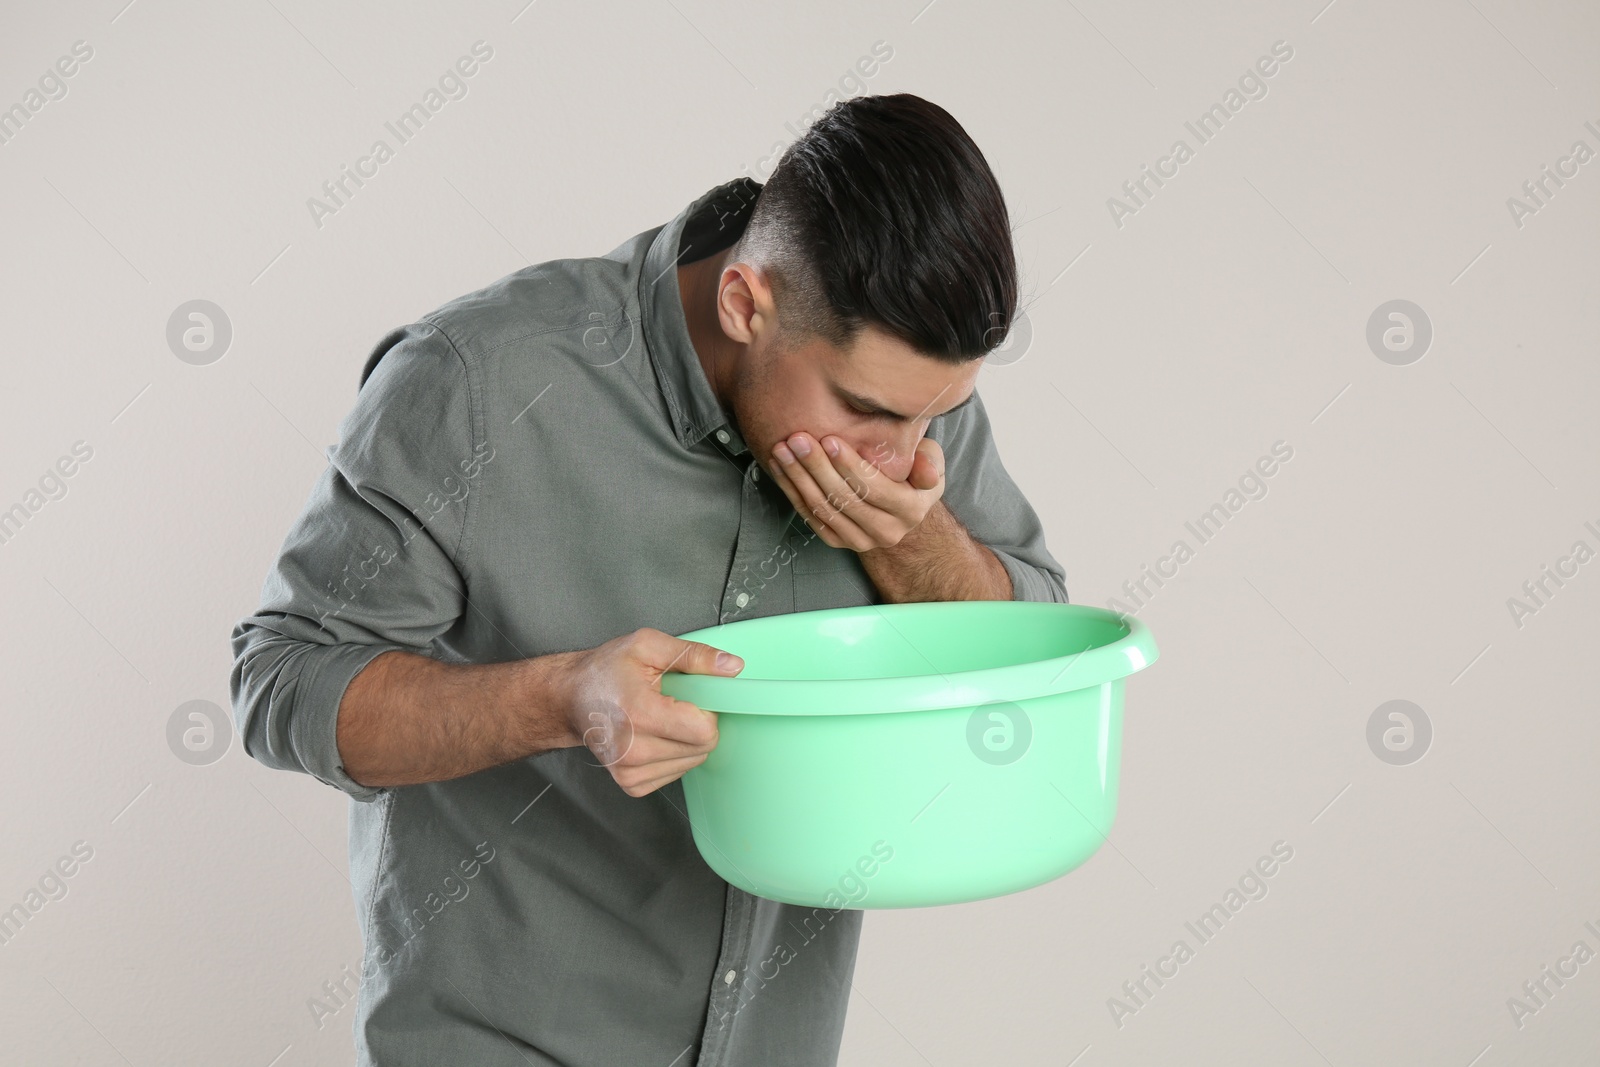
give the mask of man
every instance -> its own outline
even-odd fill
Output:
[[[260,611],[235,627],[232,699],[246,752],[267,765],[307,772],[350,795],[350,866],[366,950],[355,1028],[360,1063],[684,1067],[809,1067],[836,1063],[863,912],[782,905],[729,886],[704,863],[692,840],[680,779],[717,744],[716,714],[660,694],[663,671],[738,673],[714,648],[671,635],[747,617],[889,601],[1068,598],[1035,513],[1002,468],[974,382],[984,354],[1002,342],[1015,314],[1017,281],[1007,215],[998,185],[978,149],[944,109],[904,93],[841,102],[787,150],[768,183],[732,180],[604,256],[532,265],[388,335],[366,363],[356,404],[264,587]]]

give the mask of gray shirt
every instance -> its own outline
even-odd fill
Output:
[[[710,388],[685,327],[675,266],[727,248],[741,232],[760,186],[742,178],[708,191],[667,224],[642,232],[604,256],[552,261],[524,268],[387,335],[366,362],[354,408],[263,586],[260,609],[233,629],[232,705],[246,752],[268,766],[306,772],[349,795],[349,862],[365,952],[354,1030],[361,1065],[820,1067],[837,1062],[863,912],[782,905],[730,886],[706,865],[692,841],[681,782],[631,798],[585,746],[556,750],[449,781],[384,789],[360,786],[339,765],[335,712],[350,680],[379,653],[400,648],[452,662],[493,662],[593,647],[645,625],[673,634],[748,617],[883,602],[856,555],[818,539],[760,468]],[[1018,600],[1067,601],[1062,569],[1047,552],[1039,519],[1002,468],[981,399],[929,424],[946,455],[945,505],[1006,565]]]

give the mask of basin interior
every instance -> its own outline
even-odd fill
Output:
[[[746,665],[739,679],[800,680],[848,680],[920,676],[1012,666],[1081,653],[1123,639],[1130,629],[1113,613],[1090,609],[1080,612],[1060,610],[1064,605],[1021,601],[969,601],[887,605],[884,610],[855,609],[793,613],[729,624],[700,639],[744,658]]]

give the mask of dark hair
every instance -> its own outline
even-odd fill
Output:
[[[735,256],[752,255],[771,272],[780,330],[802,337],[818,336],[847,349],[868,323],[882,329],[926,356],[958,364],[979,358],[1003,343],[1016,313],[1018,281],[1008,213],[999,185],[978,147],[948,111],[913,94],[857,96],[837,103],[789,146],[761,190]]]

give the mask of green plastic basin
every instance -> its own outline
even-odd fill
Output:
[[[1104,841],[1116,813],[1125,678],[1155,661],[1159,653],[1149,629],[1135,617],[1085,605],[1008,601],[963,601],[886,604],[791,613],[709,627],[680,635],[742,656],[746,666],[737,678],[669,672],[660,679],[662,692],[718,713],[719,743],[706,760],[681,778],[694,839],[705,861],[726,881],[755,895],[797,905],[862,909],[942,905],[989,898],[1041,885],[1083,864]]]

